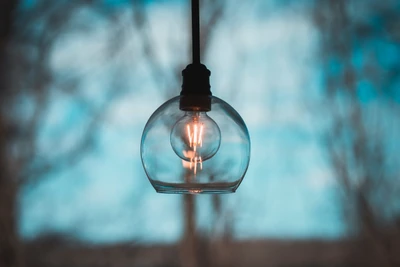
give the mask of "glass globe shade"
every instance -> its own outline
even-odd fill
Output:
[[[162,105],[152,114],[145,127],[142,135],[140,152],[143,166],[149,180],[157,192],[164,193],[187,193],[191,194],[202,193],[231,193],[236,191],[246,173],[250,159],[250,138],[246,125],[238,113],[228,104],[219,98],[211,96],[211,110],[207,112],[180,111],[180,95],[169,100]]]

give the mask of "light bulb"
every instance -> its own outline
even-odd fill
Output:
[[[175,153],[184,160],[190,162],[190,169],[192,169],[192,164],[196,170],[198,164],[202,169],[202,162],[214,156],[217,152],[220,146],[221,140],[221,133],[219,128],[215,121],[208,116],[206,112],[187,111],[183,117],[176,122],[171,131],[170,140],[171,145]]]

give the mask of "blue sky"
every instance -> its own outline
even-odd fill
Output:
[[[211,79],[213,94],[227,101],[240,113],[247,124],[252,142],[252,154],[248,172],[237,193],[223,196],[225,215],[233,219],[234,236],[241,239],[280,238],[340,238],[345,232],[337,188],[319,143],[319,117],[313,116],[316,108],[311,101],[318,99],[319,81],[316,59],[317,34],[306,10],[281,7],[272,13],[273,5],[267,9],[269,16],[257,16],[257,5],[263,5],[261,0],[254,5],[244,4],[241,13],[229,6],[230,17],[217,28],[204,62],[212,72]],[[142,168],[139,153],[140,137],[145,124],[153,111],[166,100],[165,95],[158,92],[167,86],[158,84],[152,79],[151,70],[142,53],[140,41],[130,28],[129,8],[121,8],[118,22],[124,37],[114,58],[110,62],[106,57],[106,45],[117,25],[97,17],[88,9],[80,10],[75,16],[76,20],[94,19],[86,31],[75,30],[61,35],[51,51],[50,65],[55,73],[80,77],[80,94],[97,105],[108,100],[104,93],[108,87],[121,86],[127,89],[124,97],[116,99],[106,112],[104,121],[97,136],[95,149],[86,155],[82,161],[59,173],[53,174],[34,187],[25,190],[21,198],[21,233],[29,239],[48,231],[74,235],[89,242],[115,242],[124,241],[151,242],[176,242],[182,234],[182,196],[156,194],[148,181]],[[181,30],[186,20],[186,7],[175,1],[172,5],[165,2],[149,6],[150,29],[149,33],[158,52],[157,57],[159,65],[165,70],[171,65],[187,61],[188,36]],[[84,133],[81,125],[88,116],[73,96],[54,90],[53,100],[40,136],[39,154],[56,153],[55,146],[60,150],[67,148]],[[197,196],[199,228],[211,231],[216,227],[211,220],[210,196]],[[61,144],[53,137],[59,135],[60,129],[68,132]]]

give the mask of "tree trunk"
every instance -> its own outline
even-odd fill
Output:
[[[22,267],[22,262],[21,247],[17,231],[16,208],[16,187],[10,178],[6,158],[4,154],[4,132],[0,128],[0,146],[2,155],[0,155],[0,266],[9,267]]]
[[[8,67],[7,60],[7,48],[10,42],[15,9],[18,3],[16,0],[2,0],[0,4],[0,267],[22,267],[21,246],[19,240],[17,229],[16,199],[17,193],[16,179],[13,179],[10,164],[10,160],[9,149],[11,138],[7,115],[7,108],[6,104],[11,102],[9,98],[10,94],[8,83],[7,71]]]
[[[197,246],[198,244],[196,235],[195,216],[195,195],[184,195],[183,199],[184,203],[184,234],[182,242],[181,253],[181,267],[197,267],[198,263]]]

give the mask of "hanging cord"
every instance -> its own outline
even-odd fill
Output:
[[[192,21],[192,46],[193,64],[200,64],[200,17],[199,12],[200,14],[199,4],[199,0],[193,0],[191,1]]]
[[[202,111],[207,112],[211,110],[211,94],[209,78],[211,73],[206,67],[206,66],[200,63],[200,19],[199,0],[191,0],[192,22],[192,43],[193,63],[188,65],[182,72],[183,77],[182,90],[180,94],[180,103],[179,108],[184,111]]]

